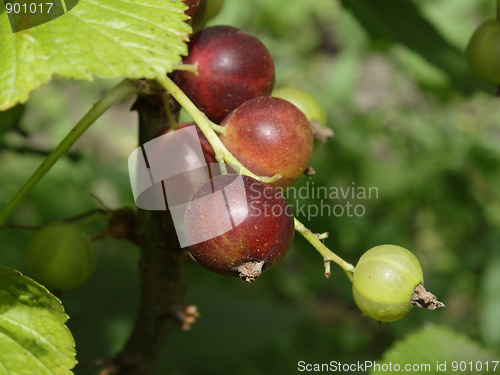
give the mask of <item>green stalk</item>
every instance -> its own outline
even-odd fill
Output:
[[[196,75],[198,74],[198,63],[194,63],[196,64],[185,64],[175,65],[173,68],[173,70],[177,70],[186,71],[192,73]]]
[[[45,159],[24,185],[0,212],[0,226],[2,225],[14,209],[28,194],[53,166],[69,149],[84,132],[108,109],[113,105],[133,94],[140,92],[140,88],[136,82],[126,79],[114,87],[101,98],[74,127],[69,133],[49,155]]]
[[[224,160],[228,163],[238,166],[240,169],[240,173],[268,183],[277,179],[277,177],[275,176],[268,178],[259,177],[243,166],[227,149],[215,133],[214,128],[223,128],[212,123],[192,102],[173,81],[167,77],[157,80],[179,103],[188,113],[190,115],[201,130],[211,145],[214,150],[216,158],[220,163]]]
[[[328,278],[330,274],[330,262],[332,261],[339,265],[343,269],[350,280],[352,281],[352,273],[355,267],[351,264],[345,261],[329,249],[320,241],[327,236],[324,234],[316,234],[312,232],[304,226],[301,222],[294,218],[295,225],[295,229],[302,234],[303,237],[323,256],[325,264],[325,276]]]

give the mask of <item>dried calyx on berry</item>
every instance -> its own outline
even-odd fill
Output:
[[[190,247],[190,251],[195,260],[204,267],[219,274],[237,276],[252,283],[261,273],[275,265],[286,256],[294,238],[294,221],[292,212],[286,200],[277,190],[266,184],[247,176],[235,175],[218,176],[207,182],[197,190],[188,205],[185,213],[184,226],[186,240]]]

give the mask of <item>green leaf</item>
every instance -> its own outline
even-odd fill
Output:
[[[421,330],[409,335],[403,340],[397,343],[384,354],[382,362],[376,361],[381,367],[372,366],[371,373],[375,373],[388,372],[383,370],[383,365],[391,363],[393,368],[397,363],[400,367],[400,371],[404,371],[406,365],[420,365],[419,371],[431,373],[450,374],[454,374],[458,372],[464,373],[463,366],[468,367],[466,373],[476,373],[476,364],[479,366],[477,362],[481,362],[482,370],[486,370],[486,362],[489,361],[489,370],[493,371],[494,364],[490,361],[498,361],[498,357],[479,346],[479,344],[463,334],[459,334],[446,327],[435,326]],[[472,372],[470,369],[472,360]],[[437,367],[438,363],[440,367],[438,371]]]
[[[12,269],[0,267],[0,374],[44,375],[49,374],[57,375],[72,374],[70,370],[76,364],[74,342],[72,335],[65,325],[68,318],[59,300],[52,295],[41,285]]]
[[[400,42],[424,57],[429,62],[445,72],[451,77],[455,85],[468,95],[476,90],[487,90],[493,92],[492,86],[482,82],[470,72],[463,52],[454,47],[443,38],[429,21],[422,17],[414,4],[409,0],[376,0],[342,0],[343,5],[352,11],[370,34],[373,39],[386,42]]]
[[[164,76],[173,70],[174,66],[180,63],[182,56],[188,52],[186,42],[191,29],[184,21],[188,18],[183,12],[187,7],[179,0],[82,0],[68,13],[50,22],[12,34],[9,18],[5,15],[0,16],[0,110],[5,110],[28,100],[30,92],[49,81],[54,74],[67,78],[92,80],[96,76],[108,78],[124,77],[153,79]],[[0,1],[0,10],[5,11],[5,5]]]

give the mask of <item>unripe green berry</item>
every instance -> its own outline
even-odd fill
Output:
[[[415,287],[424,281],[421,267],[416,257],[409,251],[401,247],[392,245],[382,245],[373,248],[363,254],[353,272],[353,294],[356,304],[365,315],[379,321],[387,322],[400,319],[413,308],[412,299]]]
[[[33,238],[28,246],[27,255],[27,264],[30,274],[35,280],[48,287],[58,290],[67,290],[75,288],[84,283],[91,275],[95,267],[96,257],[95,250],[88,236],[77,226],[71,223],[55,222],[42,227]]]
[[[466,50],[466,55],[469,66],[472,72],[478,77],[491,83],[500,84],[500,20],[496,19],[492,19],[485,22],[477,28],[470,40]]]
[[[298,107],[306,116],[309,121],[318,121],[321,125],[326,126],[327,120],[327,116],[323,107],[313,95],[301,89],[293,87],[283,87],[273,91],[272,96],[286,100]]]

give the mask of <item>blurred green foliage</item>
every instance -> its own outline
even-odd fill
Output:
[[[175,331],[162,356],[162,374],[288,374],[298,372],[297,362],[320,363],[378,360],[393,343],[429,325],[446,326],[496,353],[500,352],[500,255],[500,107],[491,87],[474,79],[464,68],[463,49],[476,26],[494,14],[494,0],[449,0],[401,1],[409,13],[395,11],[394,2],[311,0],[230,0],[212,23],[238,26],[258,36],[267,45],[276,62],[277,86],[296,86],[313,93],[326,108],[335,137],[317,149],[311,163],[317,172],[311,181],[302,176],[297,187],[376,187],[378,194],[370,199],[351,198],[323,199],[323,205],[363,205],[364,216],[307,215],[307,208],[297,217],[314,231],[330,233],[325,245],[353,264],[368,248],[386,243],[407,247],[421,260],[426,287],[448,306],[433,312],[416,309],[402,320],[386,325],[362,317],[352,298],[350,282],[340,269],[332,264],[332,276],[325,280],[321,256],[298,234],[286,259],[249,286],[240,280],[213,274],[194,264],[187,267],[189,284],[186,302],[197,305],[202,315],[189,332]],[[72,216],[98,206],[91,193],[113,208],[133,204],[127,169],[127,157],[136,147],[136,113],[129,112],[130,100],[109,110],[72,149],[82,158],[61,160],[11,216],[13,223],[36,224]],[[137,250],[127,242],[105,239],[97,242],[98,269],[85,286],[61,296],[77,343],[78,359],[83,363],[115,354],[128,336],[138,298],[136,270]],[[20,125],[29,135],[28,139],[9,131],[0,142],[14,148],[21,145],[49,151],[105,91],[113,85],[114,81],[72,82],[57,79],[33,94]],[[42,160],[39,155],[5,150],[0,151],[0,205],[4,205]],[[0,230],[0,265],[25,271],[23,256],[32,232],[19,229]],[[322,204],[317,198],[296,199],[289,193],[289,201],[295,208]],[[363,12],[388,32],[374,33],[355,5],[363,6]],[[87,228],[91,235],[103,230],[106,223],[98,222]],[[81,366],[76,374],[95,374],[96,368]],[[453,52],[440,57],[432,52],[441,47]],[[418,49],[407,40],[419,42]],[[379,19],[384,15],[394,21]]]

